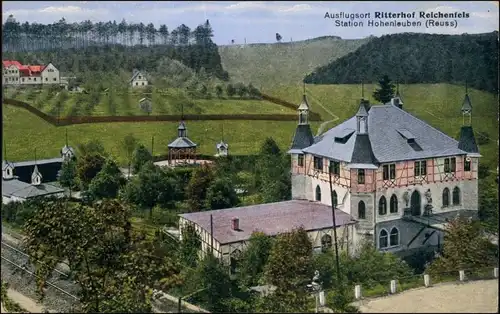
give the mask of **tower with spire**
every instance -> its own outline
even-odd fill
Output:
[[[61,149],[60,153],[61,157],[63,160],[63,162],[67,162],[71,160],[75,157],[75,151],[68,143],[68,133],[66,128],[65,133],[65,144],[63,148]]]
[[[196,150],[197,144],[196,144],[188,138],[187,131],[187,127],[184,121],[183,108],[183,104],[181,107],[181,121],[177,129],[178,133],[176,139],[168,145],[169,156],[168,157],[168,164],[172,166],[179,164],[195,163],[196,157]]]
[[[470,98],[468,92],[468,87],[466,82],[464,99],[462,103],[461,111],[463,119],[462,128],[461,126],[458,148],[468,153],[464,163],[470,167],[473,158],[480,157],[479,150],[477,143],[475,139],[474,132],[472,126],[472,106]]]
[[[37,164],[36,149],[35,150],[35,164],[33,172],[31,176],[31,184],[35,186],[37,186],[41,185],[43,177],[38,168]]]
[[[216,143],[216,148],[217,154],[216,152],[216,157],[220,157],[227,156],[228,154],[228,144],[224,142],[224,129],[222,124],[222,135],[221,140],[217,145]]]
[[[5,180],[10,180],[14,178],[14,164],[8,161],[7,159],[7,155],[5,139],[4,140],[3,144],[4,146],[4,151],[2,163],[2,174],[3,174],[2,178]]]

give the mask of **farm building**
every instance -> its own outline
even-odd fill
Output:
[[[18,86],[41,85],[46,85],[61,84],[60,72],[51,62],[47,65],[23,65],[17,61],[4,60],[6,61],[2,61],[3,69],[3,79],[2,84],[5,86]]]
[[[136,69],[134,69],[129,83],[131,87],[144,87],[148,85],[148,80],[146,76],[140,71]]]

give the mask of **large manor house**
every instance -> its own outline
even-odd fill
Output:
[[[315,250],[331,248],[334,240],[332,203],[334,208],[338,241],[340,248],[351,252],[364,240],[370,241],[380,250],[403,254],[418,250],[439,248],[443,240],[444,228],[448,220],[460,215],[475,217],[478,209],[478,165],[480,156],[471,124],[472,105],[467,91],[461,109],[464,121],[458,141],[452,138],[406,111],[398,91],[389,103],[370,105],[368,101],[362,99],[354,116],[318,136],[313,136],[308,119],[310,108],[305,94],[298,108],[298,123],[289,152],[291,159],[292,200],[282,202],[202,212],[180,214],[180,229],[186,224],[193,224],[200,233],[202,240],[202,248],[231,263],[236,260],[254,231],[260,231],[272,236],[302,226],[309,234]],[[461,107],[457,103],[457,116]]]
[[[2,85],[7,86],[18,86],[41,85],[52,85],[61,83],[60,72],[51,62],[47,65],[24,65],[17,61],[12,61],[6,60],[2,61],[3,71],[3,78]]]

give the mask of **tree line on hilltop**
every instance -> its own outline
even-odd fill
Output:
[[[311,84],[358,84],[362,82],[374,82],[383,74],[387,74],[394,79],[407,84],[416,83],[454,83],[467,81],[471,87],[490,92],[496,92],[498,87],[498,32],[473,35],[468,34],[456,35],[417,34],[413,33],[393,34],[375,38],[355,51],[315,70],[304,78],[305,82]]]
[[[114,21],[93,23],[89,21],[77,23],[67,23],[63,17],[59,22],[47,25],[27,22],[22,24],[11,19],[4,23],[2,31],[4,59],[12,59],[29,64],[35,64],[53,62],[58,69],[64,72],[78,73],[88,71],[113,71],[122,70],[131,71],[135,68],[153,71],[159,60],[166,57],[176,60],[197,71],[203,68],[209,73],[220,79],[228,80],[228,73],[223,70],[217,45],[212,41],[213,31],[208,20],[192,30],[184,24],[169,32],[168,28],[163,24],[157,30],[151,22],[146,27],[142,22],[137,24],[128,23],[124,20],[118,24]]]

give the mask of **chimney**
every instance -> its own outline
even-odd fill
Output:
[[[231,226],[232,230],[238,231],[239,229],[239,219],[237,218],[232,218],[231,223],[232,221]]]

